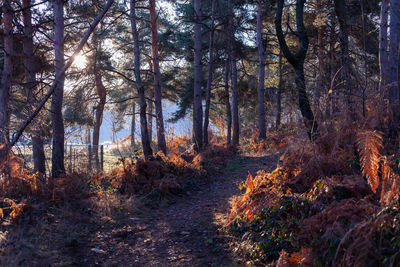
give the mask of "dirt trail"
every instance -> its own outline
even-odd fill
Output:
[[[87,248],[81,262],[84,266],[233,266],[237,265],[228,252],[228,246],[224,240],[223,236],[219,235],[217,223],[221,218],[222,214],[226,214],[229,209],[229,200],[239,193],[238,185],[245,180],[249,172],[254,175],[259,169],[272,169],[276,164],[277,156],[259,157],[249,157],[237,156],[228,162],[222,173],[214,175],[211,179],[211,183],[204,185],[182,197],[176,198],[171,202],[155,209],[149,211],[142,217],[132,217],[128,216],[116,222],[110,222],[94,234],[91,248]]]

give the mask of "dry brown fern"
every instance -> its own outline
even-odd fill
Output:
[[[383,159],[381,165],[382,179],[381,200],[380,200],[382,206],[386,205],[391,204],[393,200],[398,200],[400,191],[400,176],[394,172],[388,161],[386,157],[383,157]]]
[[[379,167],[380,159],[381,155],[379,150],[382,148],[382,135],[380,132],[372,130],[363,130],[357,134],[357,148],[360,155],[360,159],[362,170],[363,175],[366,177],[368,182],[372,190],[375,194],[380,182],[379,177]]]

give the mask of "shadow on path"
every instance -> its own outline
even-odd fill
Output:
[[[240,193],[238,185],[246,180],[248,173],[255,175],[259,169],[271,170],[275,167],[278,159],[277,155],[259,157],[249,157],[237,156],[228,161],[225,167],[220,174],[213,175],[210,183],[200,187],[198,191],[189,192],[187,196],[176,198],[172,201],[146,213],[144,217],[132,217],[128,214],[119,221],[109,224],[94,234],[97,247],[87,252],[85,266],[238,266],[230,255],[228,246],[223,235],[219,235],[217,221],[221,222],[221,214],[229,213],[231,197]]]

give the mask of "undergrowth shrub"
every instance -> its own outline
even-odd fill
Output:
[[[23,200],[18,203],[15,201],[11,199],[7,198],[2,198],[0,201],[0,219],[10,218],[13,221],[17,221],[24,211],[28,209],[30,207],[26,200]]]
[[[396,205],[382,209],[379,213],[375,214],[372,218],[363,221],[357,224],[348,231],[346,233],[343,237],[338,246],[334,261],[334,266],[400,266],[400,214],[398,202]]]
[[[299,135],[298,132],[299,132],[297,127],[281,127],[280,129],[267,131],[265,139],[261,140],[258,137],[258,128],[249,129],[248,132],[253,134],[243,136],[242,141],[242,151],[250,152],[256,155],[260,155],[268,151],[274,151],[272,152],[281,151],[287,148],[290,143]]]
[[[181,156],[187,154],[191,154],[193,153],[191,143],[192,145],[192,141],[189,137],[181,136],[173,136],[168,139],[167,146],[170,155],[172,155]]]
[[[299,229],[299,221],[308,215],[310,207],[310,204],[306,198],[295,196],[283,196],[277,200],[276,206],[271,207],[264,209],[259,215],[252,215],[250,210],[235,219],[230,226],[230,232],[234,234],[239,233],[247,233],[241,237],[239,246],[248,254],[251,259],[263,262],[268,262],[279,258],[279,253],[283,250],[292,253],[301,248],[299,243],[295,238],[295,234]],[[248,218],[253,219],[248,225]]]
[[[210,145],[206,147],[206,148],[196,155],[194,157],[192,161],[195,168],[200,169],[204,169],[211,168],[216,165],[225,163],[227,158],[232,156],[233,155],[237,152],[237,148],[233,146],[229,146],[228,149],[225,145],[221,144],[210,144]]]
[[[163,194],[169,194],[178,191],[184,184],[183,177],[177,175],[184,175],[184,172],[195,174],[197,173],[192,169],[184,169],[180,166],[176,165],[164,156],[157,156],[153,161],[145,161],[140,159],[135,162],[129,161],[124,161],[122,167],[116,168],[109,174],[111,180],[115,182],[118,188],[120,188],[121,192],[131,194],[150,193],[155,190],[157,190]]]
[[[44,201],[55,203],[75,200],[94,199],[99,202],[103,199],[108,199],[101,205],[110,206],[106,203],[113,201],[113,195],[124,195],[147,196],[152,200],[161,198],[166,195],[177,194],[194,187],[197,182],[203,182],[209,180],[208,173],[209,169],[216,165],[224,164],[226,157],[235,154],[234,148],[226,148],[221,145],[212,144],[199,154],[195,156],[188,146],[190,139],[176,136],[169,144],[171,149],[169,158],[160,152],[156,154],[148,161],[139,158],[137,153],[132,153],[127,157],[121,157],[119,165],[107,173],[74,173],[53,179],[37,173],[32,173],[25,168],[24,161],[11,153],[3,158],[4,159],[0,164],[0,218],[10,218],[14,220],[20,215],[25,208],[29,207],[29,199],[34,198]]]
[[[232,208],[227,220],[227,231],[238,239],[234,242],[237,251],[243,252],[248,259],[256,263],[274,263],[278,266],[324,266],[328,265],[339,266],[366,266],[369,261],[381,266],[392,266],[398,264],[397,242],[399,235],[396,215],[382,215],[381,209],[397,210],[392,203],[398,203],[400,178],[396,165],[396,155],[385,156],[385,152],[392,149],[385,147],[384,135],[385,129],[376,117],[363,120],[355,120],[348,117],[337,117],[319,126],[319,138],[313,142],[303,139],[296,143],[289,144],[276,169],[269,173],[260,170],[254,178],[250,174],[245,184],[246,192],[232,201]],[[299,200],[304,201],[306,209],[298,206]],[[285,203],[284,199],[292,199],[289,206]],[[297,209],[290,209],[291,205],[295,205]],[[382,248],[385,252],[375,253]]]
[[[312,250],[315,255],[315,264],[324,266],[325,265],[333,262],[336,250],[344,234],[356,224],[364,220],[369,218],[372,214],[378,210],[376,206],[372,204],[368,201],[363,199],[357,200],[353,198],[349,198],[336,202],[335,201],[326,206],[315,214],[303,220],[300,224],[300,230],[296,236],[299,242],[312,248]],[[315,207],[313,212],[316,212]]]

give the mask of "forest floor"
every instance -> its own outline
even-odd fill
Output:
[[[222,172],[211,177],[211,182],[201,186],[195,191],[190,192],[181,199],[171,199],[155,209],[147,211],[136,217],[128,216],[118,221],[111,223],[96,233],[96,249],[91,251],[86,260],[85,265],[125,266],[129,265],[138,266],[232,266],[236,265],[229,252],[229,247],[224,236],[220,235],[218,230],[223,218],[229,211],[231,198],[240,192],[239,185],[245,181],[249,172],[254,175],[259,169],[270,169],[276,166],[277,158],[272,156],[256,157],[249,157],[237,156],[228,162],[225,168]]]
[[[249,172],[254,176],[259,169],[271,170],[276,167],[278,156],[274,154],[269,156],[249,156],[237,155],[228,160],[224,168],[212,174],[209,181],[180,196],[173,196],[163,199],[159,205],[128,208],[124,207],[108,216],[103,216],[87,207],[76,207],[72,204],[61,207],[41,216],[42,220],[32,224],[28,219],[23,228],[9,236],[3,231],[3,241],[2,255],[9,255],[8,261],[4,257],[2,263],[13,265],[36,266],[235,266],[240,265],[240,259],[234,259],[229,250],[229,241],[220,231],[223,220],[231,207],[230,202],[234,196],[240,193],[239,185],[245,182]]]

